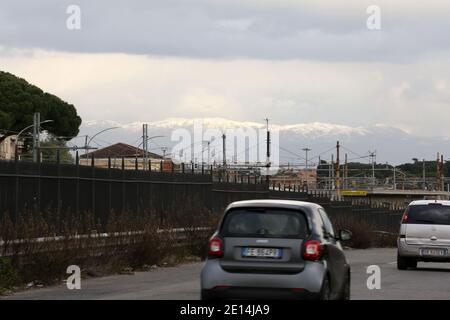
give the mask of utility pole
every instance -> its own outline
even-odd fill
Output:
[[[86,135],[85,138],[84,150],[84,154],[87,154],[88,152],[88,135]]]
[[[331,182],[332,172],[332,159],[331,157],[330,163],[328,166],[328,174],[327,189],[329,190],[333,189],[331,188],[332,184]],[[330,156],[332,157],[334,156]]]
[[[440,185],[441,191],[444,191],[444,167],[443,169],[444,164],[443,155],[441,155],[440,168]]]
[[[32,137],[32,152],[33,162],[36,162],[37,157],[36,156],[36,141],[37,129],[36,131],[37,122],[36,117],[37,113],[34,113],[33,116],[33,120]]]
[[[348,167],[347,156],[347,152],[345,155],[344,173],[344,189],[348,189]]]
[[[206,152],[207,150],[207,163],[209,166],[210,162],[210,140],[202,140],[202,148],[201,152],[202,162],[202,166],[204,163],[204,154],[205,150],[204,146],[205,142],[207,146]]]
[[[369,151],[369,155],[371,159],[372,169],[372,190],[374,189],[375,185],[375,163],[376,151],[372,152]]]
[[[305,151],[305,170],[306,184],[307,190],[309,189],[308,168],[308,152],[312,150],[311,149],[307,147],[306,147],[301,150]]]
[[[201,164],[203,167],[204,163],[204,141],[205,143],[204,139],[202,142],[201,149]]]
[[[334,156],[332,153],[331,157],[330,174],[331,172],[330,186],[330,190],[334,190],[335,188],[335,178],[334,180],[335,175],[334,160]]]
[[[223,165],[225,171],[226,169],[226,136],[224,133],[222,136],[223,152],[222,151],[223,159]]]
[[[147,162],[148,156],[148,126],[147,124],[143,124],[143,147],[144,151],[143,160],[143,170],[146,170],[147,168],[148,160]]]
[[[15,153],[17,156],[18,152],[18,142],[20,141],[20,137],[22,133],[31,128],[33,128],[32,144],[32,148],[33,158],[34,160],[35,153],[35,149],[40,147],[39,141],[36,141],[36,137],[38,136],[38,131],[40,127],[40,125],[45,123],[54,122],[54,120],[45,120],[36,124],[36,114],[34,114],[33,117],[33,124],[28,126],[24,128],[18,133],[17,132],[16,138],[17,142],[15,146]],[[39,118],[40,121],[40,115],[38,118]],[[36,159],[37,161],[37,156]]]
[[[210,165],[210,142],[212,141],[207,141],[207,164]]]
[[[33,161],[37,163],[38,157],[38,153],[40,152],[39,147],[40,149],[40,125],[41,123],[40,118],[40,114],[41,113],[38,112],[34,113],[33,122]]]
[[[318,189],[320,185],[319,182],[318,176],[319,170],[319,168],[321,164],[321,159],[320,154],[318,158],[318,163],[316,171],[316,178],[315,189]]]
[[[438,152],[437,155],[436,181],[436,190],[443,191],[444,189],[444,187],[443,182],[444,182],[443,175],[444,177],[443,170],[443,155],[440,155]]]
[[[422,184],[423,190],[426,190],[426,172],[425,159],[423,159],[422,181]]]
[[[270,142],[271,144],[270,138],[269,123],[269,119],[267,118],[265,119],[266,123],[266,132],[267,136],[266,141],[266,162],[267,170],[269,170],[270,164]]]
[[[338,193],[341,186],[340,183],[340,146],[339,141],[337,141],[336,148],[336,154],[335,175],[336,175],[335,178],[336,182],[335,183],[336,188],[338,191]]]
[[[396,168],[397,167],[393,166],[393,189],[396,190]]]
[[[436,168],[436,185],[435,190],[437,190],[438,191],[440,187],[440,156],[438,151],[437,155]]]

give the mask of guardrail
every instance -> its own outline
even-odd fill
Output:
[[[106,247],[112,245],[108,240],[116,238],[121,238],[121,245],[130,245],[139,243],[138,236],[144,235],[149,232],[140,230],[140,231],[117,232],[109,233],[100,233],[94,232],[87,234],[64,236],[42,237],[30,239],[17,239],[9,241],[0,240],[0,257],[8,257],[16,255],[20,256],[24,254],[23,249],[24,246],[37,246],[41,245],[41,248],[34,249],[33,253],[79,248],[88,249],[92,249]],[[184,228],[162,229],[155,230],[158,233],[172,233],[176,235],[173,238],[175,246],[183,246],[182,241],[187,239],[187,232],[209,231],[213,229],[206,227],[195,227],[191,228]],[[50,246],[43,246],[45,245],[52,245]]]

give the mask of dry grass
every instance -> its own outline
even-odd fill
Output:
[[[332,220],[336,231],[342,229],[346,229],[352,231],[352,239],[346,245],[353,248],[364,249],[372,247],[394,247],[396,244],[397,235],[392,233],[384,232],[379,232],[376,228],[369,224],[365,222],[361,221],[357,221],[343,217],[336,217]]]
[[[212,232],[211,227],[217,223],[219,217],[208,212],[196,213],[184,212],[186,218],[183,222],[185,226],[184,238],[180,238],[180,230],[173,227],[179,227],[180,219],[161,221],[160,216],[150,213],[139,216],[131,214],[110,214],[107,222],[102,225],[92,214],[72,215],[68,214],[59,219],[51,212],[44,215],[25,214],[14,225],[6,214],[0,222],[0,241],[4,242],[2,256],[8,256],[0,261],[0,287],[8,288],[33,281],[49,284],[67,277],[66,270],[69,265],[78,265],[86,274],[106,274],[119,272],[123,270],[147,270],[149,266],[173,264],[186,260],[199,259],[205,257],[207,241]],[[64,236],[56,241],[52,237]],[[104,231],[109,237],[101,236]],[[12,270],[16,277],[10,276]],[[43,238],[52,238],[44,242]],[[198,226],[205,229],[198,230]],[[36,241],[39,237],[42,241]]]

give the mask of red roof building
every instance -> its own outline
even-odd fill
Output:
[[[99,149],[80,156],[82,158],[91,158],[93,157],[97,159],[114,158],[143,158],[145,151],[142,149],[123,143],[117,143],[101,149]],[[150,159],[158,159],[162,160],[163,158],[162,156],[151,152],[147,152],[147,157]]]

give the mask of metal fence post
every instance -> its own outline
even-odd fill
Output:
[[[17,152],[17,145],[16,147],[15,166],[15,176],[16,174],[15,182],[15,204],[14,217],[12,217],[14,224],[17,220],[19,215],[19,186],[20,182],[19,177],[19,164]]]
[[[75,162],[76,166],[76,205],[76,214],[79,214],[80,205],[79,204],[79,175],[80,177],[79,170],[79,163],[80,159],[79,158],[79,153],[77,149],[76,154]]]
[[[38,175],[38,187],[37,206],[37,214],[41,213],[41,182],[42,184],[41,177],[41,166],[42,162],[40,149],[39,151],[38,149],[37,156]]]
[[[112,190],[111,173],[111,157],[108,157],[108,194],[108,206],[109,210],[108,215],[111,214],[112,206]]]
[[[122,173],[122,215],[125,211],[125,159],[126,158],[122,157],[121,165]]]
[[[60,175],[61,177],[60,168],[61,170],[60,155],[60,149],[56,150],[56,155],[57,175],[57,218],[60,222],[59,227],[61,232],[62,226],[61,221],[62,223],[61,214],[61,206],[62,202],[61,195],[61,180]]]
[[[92,197],[91,201],[92,207],[92,212],[95,217],[95,203],[96,205],[95,198],[95,161],[95,157],[92,153],[91,161],[91,165],[92,185]]]

